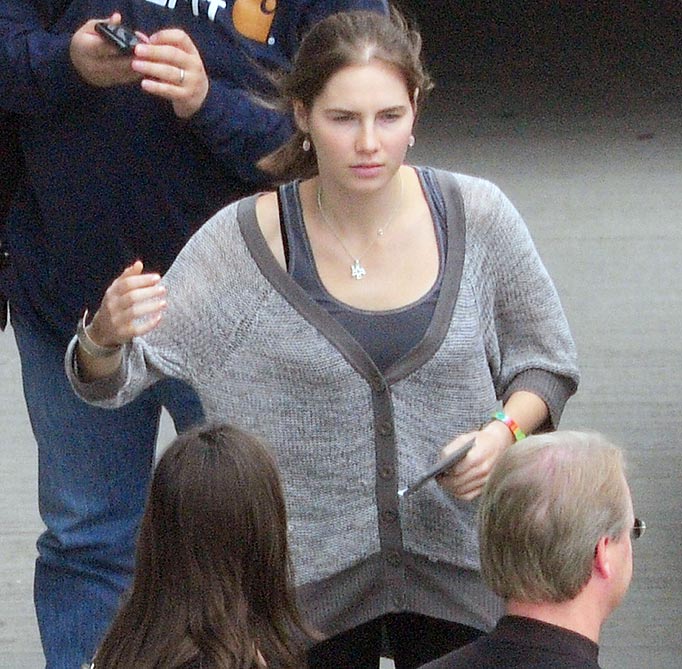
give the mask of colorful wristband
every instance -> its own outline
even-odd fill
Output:
[[[493,419],[497,420],[505,424],[512,434],[516,442],[520,441],[526,437],[525,433],[521,429],[515,421],[504,413],[500,411],[501,412],[497,412],[493,415]]]

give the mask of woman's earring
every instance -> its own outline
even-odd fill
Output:
[[[415,139],[414,135],[410,135],[408,139],[408,147],[413,147],[415,144]]]
[[[308,137],[305,137],[302,142],[302,148],[304,152],[309,152],[311,148],[311,143]]]

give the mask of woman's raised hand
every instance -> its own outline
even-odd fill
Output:
[[[160,284],[161,276],[156,273],[143,273],[143,263],[138,260],[124,270],[120,276],[116,278],[106,291],[103,300],[88,329],[91,339],[99,345],[112,347],[126,343],[136,336],[141,336],[149,332],[159,324],[167,305],[165,287]]]

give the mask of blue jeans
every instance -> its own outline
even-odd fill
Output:
[[[36,331],[16,313],[12,311],[12,322],[21,360],[24,395],[38,449],[40,514],[47,528],[39,539],[34,584],[34,596],[39,629],[48,669],[76,669],[91,658],[117,608],[120,595],[129,584],[133,569],[134,545],[151,475],[161,407],[166,406],[179,432],[204,418],[197,395],[188,386],[176,380],[163,381],[144,393],[134,402],[118,410],[98,409],[83,402],[75,395],[66,378],[63,365],[64,347],[47,334]]]

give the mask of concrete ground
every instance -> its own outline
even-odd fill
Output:
[[[682,268],[679,259],[682,249],[682,111],[682,67],[666,50],[680,35],[653,31],[637,34],[644,47],[640,54],[625,42],[621,59],[614,31],[607,32],[610,59],[602,60],[596,40],[588,50],[558,48],[549,28],[519,52],[508,34],[478,50],[475,31],[455,33],[459,43],[450,42],[446,24],[421,15],[430,61],[439,85],[423,117],[410,160],[487,177],[501,186],[523,215],[559,291],[578,346],[583,378],[578,394],[568,405],[561,427],[602,431],[626,449],[636,514],[647,521],[647,533],[635,547],[635,577],[627,599],[603,629],[601,659],[603,669],[675,669],[682,666],[682,588],[679,581],[682,570],[682,450],[680,446],[682,381]],[[39,668],[42,660],[32,607],[31,584],[36,538],[42,527],[37,513],[35,449],[21,394],[19,365],[11,331],[0,336],[0,667],[11,669]],[[160,442],[167,443],[172,431],[165,424]],[[449,53],[438,55],[435,43],[449,47]],[[593,41],[596,30],[593,19],[586,34]],[[574,16],[574,36],[582,34]],[[469,27],[480,25],[469,15]]]

